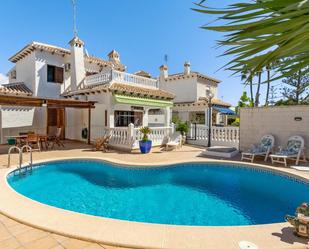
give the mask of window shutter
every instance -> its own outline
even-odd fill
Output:
[[[64,79],[64,69],[61,67],[55,67],[55,82],[58,83],[63,83]]]

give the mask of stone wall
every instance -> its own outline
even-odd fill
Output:
[[[279,146],[285,146],[289,137],[293,135],[300,135],[305,139],[306,155],[307,159],[309,156],[309,106],[282,106],[278,107],[271,107],[249,108],[240,108],[240,150],[246,150],[251,147],[252,144],[258,143],[261,137],[266,134],[272,134],[275,138],[275,150],[277,150]]]

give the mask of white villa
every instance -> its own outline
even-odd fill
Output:
[[[230,111],[231,104],[224,102],[218,98],[218,85],[221,81],[200,73],[191,71],[190,63],[186,62],[184,65],[184,71],[180,73],[169,75],[167,66],[160,66],[160,88],[175,94],[173,112],[173,116],[178,116],[181,120],[199,124],[207,124],[208,106],[208,98],[207,93],[211,92],[213,94],[212,103],[212,124],[216,125],[227,126],[227,115],[231,115],[235,113],[231,110]]]
[[[108,55],[108,61],[84,53],[84,42],[75,36],[69,43],[70,49],[63,48],[37,42],[32,42],[19,51],[8,60],[16,64],[9,72],[9,84],[3,85],[0,89],[0,94],[10,96],[26,96],[30,98],[46,98],[40,106],[34,107],[5,106],[2,102],[1,111],[1,142],[5,144],[7,136],[16,135],[21,131],[34,131],[40,133],[48,133],[52,127],[62,127],[63,138],[83,141],[82,130],[88,127],[89,137],[88,142],[103,135],[108,131],[113,131],[112,143],[124,149],[131,149],[137,146],[136,142],[140,135],[137,127],[146,126],[153,127],[151,137],[155,145],[161,145],[164,137],[174,130],[171,124],[171,114],[178,115],[182,120],[196,122],[205,119],[205,110],[207,109],[206,90],[211,90],[215,96],[213,103],[215,107],[215,123],[226,123],[222,115],[230,105],[217,99],[217,86],[220,81],[202,74],[190,71],[190,63],[185,63],[184,73],[168,75],[167,66],[160,66],[160,74],[159,78],[152,78],[146,71],[140,71],[134,74],[126,73],[126,67],[121,63],[119,53],[113,49]],[[80,101],[80,104],[74,102],[74,107],[83,106],[85,102],[91,101],[96,108],[88,109],[70,108],[73,106],[50,106],[46,103],[56,99]]]

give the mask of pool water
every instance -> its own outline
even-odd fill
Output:
[[[132,221],[153,223],[183,225],[213,226],[265,224],[279,222],[283,222],[285,214],[293,214],[297,206],[301,203],[309,200],[309,184],[294,180],[274,173],[242,167],[214,164],[199,163],[195,164],[185,164],[163,167],[147,167],[133,168],[117,166],[103,161],[87,160],[69,160],[43,164],[33,169],[32,173],[22,176],[10,174],[8,178],[9,184],[18,192],[34,200],[60,208],[86,214]]]

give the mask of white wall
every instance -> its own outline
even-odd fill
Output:
[[[54,98],[58,98],[61,93],[61,88],[68,85],[69,84],[68,82],[64,82],[64,84],[55,83],[51,82],[47,82],[47,65],[51,65],[64,68],[65,60],[65,58],[59,55],[55,54],[53,54],[43,51],[36,50],[35,52],[36,60],[35,66],[36,74],[36,86],[35,95],[38,96],[50,97]],[[68,80],[68,76],[63,78],[67,81]]]
[[[176,95],[175,99],[174,100],[175,103],[184,102],[193,102],[197,101],[200,97],[206,97],[206,91],[209,87],[210,89],[214,95],[215,98],[217,98],[217,84],[211,81],[207,80],[200,79],[196,77],[191,77],[187,78],[186,75],[184,79],[170,80],[164,81],[166,80],[161,80],[160,83],[160,88]]]
[[[193,102],[197,100],[197,83],[196,85],[197,80],[196,77],[192,77],[188,78],[175,80],[160,81],[160,88],[176,95],[174,101],[175,103],[180,102]]]
[[[1,143],[6,143],[6,136],[14,135],[18,135],[20,132],[24,132],[33,131],[40,134],[46,134],[47,119],[46,108],[44,107],[35,107],[37,108],[29,107],[21,107],[1,106],[1,112],[2,134]]]
[[[15,82],[24,82],[27,87],[32,91],[35,92],[35,54],[33,51],[32,53],[18,61],[15,66],[16,70],[16,80],[12,81]]]
[[[207,97],[206,92],[209,88],[211,88],[210,89],[216,99],[218,96],[218,89],[217,84],[211,81],[202,79],[198,79],[197,82],[197,99],[201,97]]]
[[[286,146],[288,138],[293,135],[299,135],[305,138],[306,156],[309,157],[309,106],[302,105],[304,106],[287,106],[255,108],[240,108],[240,150],[246,150],[252,146],[252,144],[256,144],[260,141],[261,137],[267,134],[272,134],[275,138],[275,146],[277,150],[279,146]],[[301,117],[302,121],[296,121],[294,117]]]

